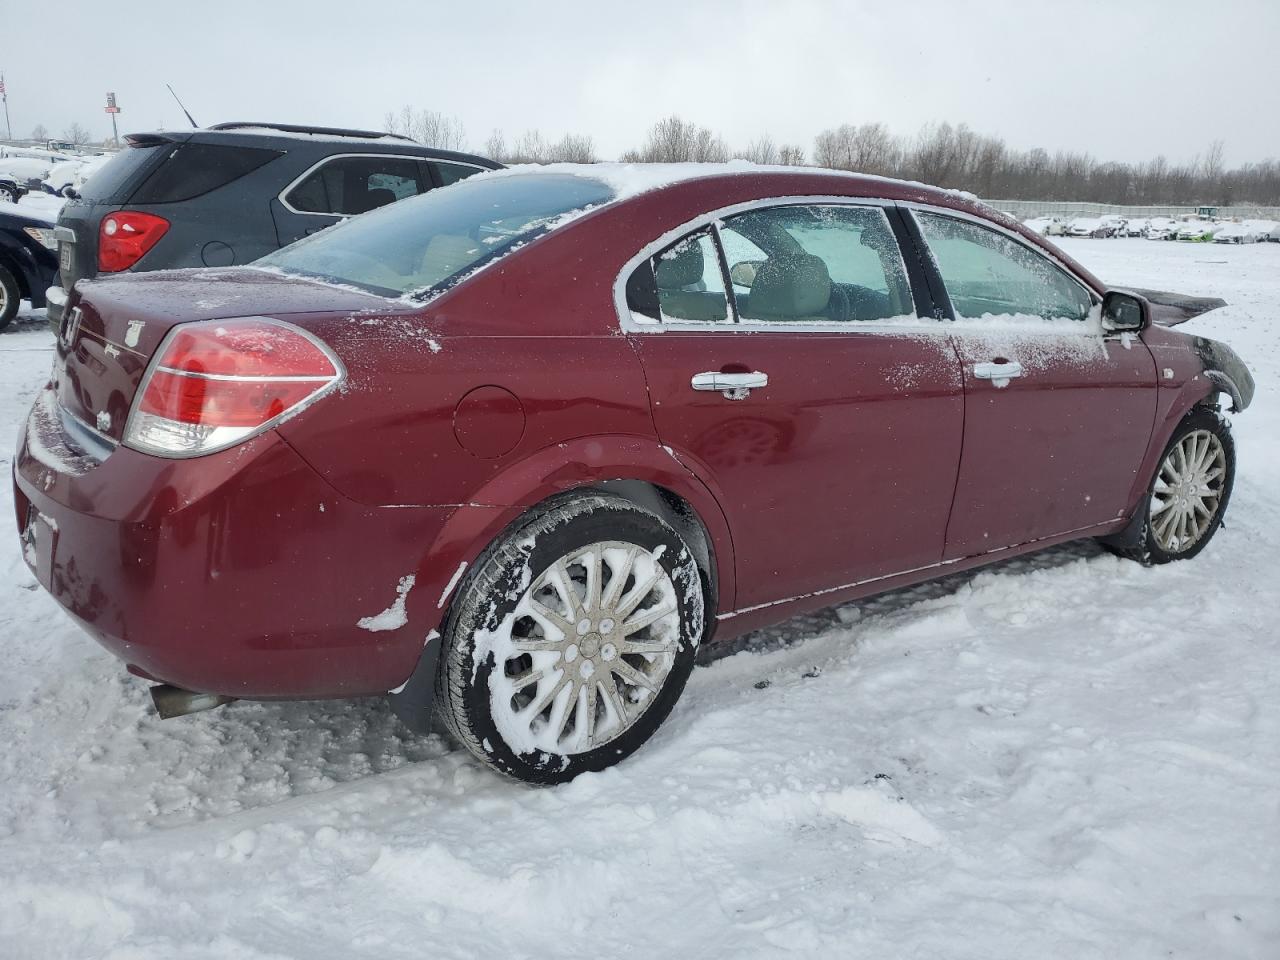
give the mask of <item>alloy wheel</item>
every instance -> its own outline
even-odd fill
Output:
[[[1158,546],[1168,554],[1183,553],[1196,545],[1212,530],[1221,506],[1227,470],[1226,454],[1219,438],[1209,430],[1199,429],[1186,434],[1167,453],[1156,479],[1150,501],[1149,522],[1151,532]]]
[[[610,742],[632,727],[652,704],[671,671],[681,638],[679,607],[671,577],[658,561],[662,549],[651,552],[635,544],[602,540],[561,556],[530,583],[494,644],[495,664],[490,680],[492,716],[504,739],[522,752],[540,750],[565,756],[585,753]]]

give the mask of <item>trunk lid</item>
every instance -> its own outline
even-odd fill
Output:
[[[231,268],[156,272],[83,282],[70,300],[57,346],[54,381],[59,403],[68,414],[112,441],[120,442],[135,394],[152,357],[171,327],[187,321],[254,316],[286,318],[298,314],[363,312],[380,313],[396,310],[399,304],[374,295],[259,270]]]

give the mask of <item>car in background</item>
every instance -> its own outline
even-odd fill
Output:
[[[144,133],[126,136],[126,146],[107,161],[63,208],[58,221],[61,290],[49,294],[49,324],[58,332],[66,296],[78,280],[102,275],[186,267],[230,266],[246,263],[342,220],[502,165],[483,157],[426,147],[406,137],[378,132],[280,124],[233,122],[197,130]]]
[[[1247,220],[1237,223],[1228,223],[1213,236],[1214,243],[1231,243],[1238,244],[1264,242],[1268,240],[1279,225],[1276,221],[1264,220]]]
[[[1176,240],[1177,233],[1183,224],[1180,220],[1164,217],[1155,217],[1150,220],[1146,233],[1146,238],[1152,240]]]
[[[16,316],[21,300],[30,300],[34,308],[45,306],[45,291],[53,281],[57,268],[56,246],[53,217],[44,215],[34,207],[0,203],[0,331],[8,326]]]
[[[1061,236],[1066,234],[1067,228],[1067,223],[1063,218],[1054,216],[1045,216],[1026,220],[1024,224],[1029,229],[1043,236]]]
[[[81,158],[72,158],[54,163],[41,183],[41,187],[48,193],[58,196],[69,197],[76,196],[84,183],[93,173],[111,159],[112,154],[100,154]]]
[[[1177,231],[1176,239],[1180,241],[1203,242],[1211,242],[1224,225],[1215,221],[1201,220],[1194,220],[1182,223]]]
[[[1100,218],[1079,217],[1072,220],[1069,225],[1066,236],[1075,237],[1109,238],[1115,234],[1115,226],[1111,223],[1106,222]]]
[[[240,698],[282,700],[385,695],[411,727],[427,729],[435,709],[474,757],[511,777],[551,784],[615,764],[643,745],[673,709],[702,648],[817,609],[1090,536],[1144,564],[1192,558],[1212,539],[1230,499],[1235,462],[1229,422],[1217,412],[1220,394],[1243,410],[1255,391],[1249,372],[1227,345],[1153,324],[1154,300],[1110,288],[1045,239],[959,193],[855,173],[684,165],[568,165],[482,175],[351,219],[245,267],[147,273],[77,285],[48,382],[35,401],[13,462],[17,530],[32,577],[92,636],[147,681],[162,715],[177,716]]]
[[[1112,214],[1100,216],[1102,223],[1112,228],[1111,236],[1125,236],[1128,222],[1127,218],[1120,215]]]
[[[1133,218],[1126,221],[1123,233],[1125,237],[1145,237],[1151,222],[1150,218]]]
[[[44,159],[22,156],[0,156],[0,202],[15,203],[24,195],[32,190],[39,190],[41,182],[48,172],[52,162]]]

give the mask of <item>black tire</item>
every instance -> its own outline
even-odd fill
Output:
[[[521,521],[485,553],[459,591],[444,625],[442,666],[438,677],[437,708],[454,736],[481,761],[504,774],[531,784],[555,784],[617,764],[637,749],[660,727],[679,697],[693,667],[705,625],[704,590],[696,562],[680,535],[657,514],[613,494],[591,493],[558,499]],[[619,735],[581,753],[561,753],[509,744],[495,720],[491,686],[497,659],[488,639],[511,629],[520,600],[542,572],[571,553],[606,540],[642,547],[671,580],[679,619],[679,636],[670,668],[657,690],[646,698],[648,704]],[[571,654],[563,653],[556,668],[569,674],[563,665]]]
[[[0,202],[17,203],[19,196],[18,192],[7,184],[0,184]]]
[[[14,318],[18,311],[21,298],[21,291],[16,279],[8,269],[0,264],[0,331],[4,330]]]
[[[1161,455],[1153,476],[1129,531],[1115,538],[1103,538],[1100,542],[1114,553],[1147,565],[1162,564],[1194,557],[1205,548],[1222,524],[1233,487],[1236,462],[1234,445],[1229,424],[1215,409],[1197,408],[1181,421]],[[1225,472],[1222,478],[1216,510],[1206,531],[1198,540],[1184,550],[1170,552],[1163,549],[1152,532],[1150,511],[1154,489],[1163,465],[1173,449],[1189,434],[1203,429],[1215,435],[1221,444],[1225,459]]]

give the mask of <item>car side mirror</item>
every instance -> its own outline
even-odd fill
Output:
[[[1101,321],[1105,332],[1140,332],[1150,325],[1150,309],[1148,301],[1144,298],[1135,294],[1117,290],[1110,290],[1103,297]]]

